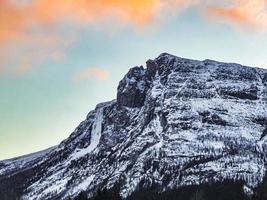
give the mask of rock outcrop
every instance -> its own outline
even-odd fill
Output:
[[[99,189],[117,187],[122,198],[126,198],[141,188],[149,188],[152,184],[159,191],[167,191],[186,186],[222,182],[228,180],[235,181],[242,184],[246,193],[250,196],[263,180],[266,172],[267,144],[267,70],[248,67],[237,64],[216,62],[211,60],[199,61],[181,58],[165,53],[155,59],[147,61],[146,68],[140,67],[134,67],[127,73],[118,86],[117,100],[99,104],[76,129],[67,139],[39,159],[27,160],[21,168],[12,167],[12,161],[0,161],[0,196],[8,200],[11,194],[24,199],[64,199],[76,197],[81,191],[85,191],[88,197],[94,196]]]

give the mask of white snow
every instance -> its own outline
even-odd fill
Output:
[[[35,164],[42,160],[40,159],[48,154],[53,150],[56,149],[56,146],[49,148],[38,152],[26,155],[11,159],[0,161],[0,165],[3,165],[3,167],[0,167],[0,175],[6,173],[10,172],[15,169],[17,170],[23,168],[27,167],[29,164],[30,168],[33,164]]]
[[[99,108],[99,110],[97,112],[91,133],[90,145],[86,148],[82,149],[77,149],[72,155],[70,160],[75,160],[85,155],[90,153],[91,152],[98,146],[101,136],[102,128],[103,115],[102,111],[103,112],[102,108]]]
[[[93,180],[95,176],[96,175],[91,175],[89,176],[80,182],[70,190],[66,196],[68,197],[69,196],[73,196],[71,195],[77,194],[83,191],[86,191],[90,185]]]

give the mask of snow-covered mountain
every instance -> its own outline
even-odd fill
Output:
[[[254,189],[262,182],[266,172],[267,160],[267,70],[257,68],[253,68],[231,63],[223,63],[210,60],[199,61],[181,58],[164,53],[153,60],[148,60],[144,69],[143,66],[131,68],[118,85],[117,99],[109,102],[99,104],[76,129],[70,136],[60,144],[46,151],[20,158],[0,162],[0,193],[1,199],[66,199],[76,197],[82,190],[90,197],[94,196],[100,189],[118,186],[121,197],[126,198],[141,188],[147,188],[152,185],[156,186],[158,191],[162,192],[186,186],[218,182],[230,180],[242,183],[244,191],[248,196],[253,194]]]

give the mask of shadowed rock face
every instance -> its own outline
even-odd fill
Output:
[[[146,81],[145,71],[143,67],[135,67],[131,69],[130,70],[127,74],[120,82],[118,87],[117,98],[118,105],[123,106],[134,108],[135,107],[143,107],[146,96],[146,92],[149,86],[149,84],[147,80]]]
[[[156,73],[159,68],[158,63],[152,60],[148,60],[146,64],[147,64],[147,68],[145,69],[141,66],[142,67],[137,67],[131,68],[127,74],[125,76],[120,82],[117,91],[117,102],[119,106],[124,106],[134,108],[139,108],[143,106],[145,101],[147,92],[150,88],[154,77],[155,77]]]
[[[118,85],[117,100],[99,104],[76,129],[68,138],[41,157],[27,157],[22,167],[14,167],[15,160],[5,161],[0,162],[0,196],[7,200],[11,194],[16,197],[21,196],[25,199],[64,199],[77,196],[82,190],[89,196],[94,196],[99,189],[116,187],[121,196],[125,198],[141,189],[156,186],[157,191],[170,191],[177,188],[200,185],[228,180],[243,185],[247,194],[251,194],[256,187],[262,182],[266,169],[267,145],[266,127],[267,111],[267,88],[266,84],[267,70],[252,68],[230,63],[222,63],[210,60],[198,61],[181,58],[165,53],[155,59],[147,61],[146,68],[140,67],[131,68]]]

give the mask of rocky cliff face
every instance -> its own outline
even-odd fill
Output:
[[[198,61],[181,58],[164,53],[155,59],[147,61],[146,68],[140,67],[135,67],[130,70],[121,81],[118,87],[117,100],[99,104],[76,129],[70,136],[59,145],[38,156],[28,157],[20,167],[14,167],[14,160],[0,162],[0,195],[5,199],[9,199],[11,195],[25,199],[63,199],[76,197],[81,191],[85,191],[89,197],[94,196],[99,189],[106,188],[118,187],[121,197],[126,198],[134,192],[152,185],[162,192],[185,186],[198,185],[229,180],[241,182],[247,195],[251,195],[256,187],[261,183],[265,175],[267,162],[267,70],[247,67],[236,64],[218,62],[210,60]]]

